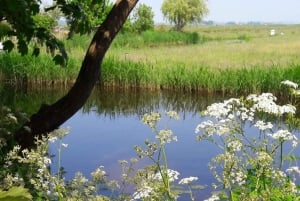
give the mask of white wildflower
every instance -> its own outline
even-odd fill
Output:
[[[263,131],[268,129],[272,129],[273,127],[272,123],[270,122],[265,123],[265,122],[260,120],[256,122],[254,126],[255,128],[256,126],[259,130]]]
[[[201,130],[199,129],[205,129],[206,127],[210,127],[214,126],[214,123],[210,120],[206,120],[208,121],[204,121],[199,124],[198,125],[196,128],[195,133],[197,133]]]
[[[135,192],[134,193],[132,196],[133,196],[133,199],[131,201],[137,200],[141,200],[141,199],[149,197],[151,193],[154,190],[151,187],[144,185],[143,184],[142,188],[139,189]]]
[[[14,114],[10,113],[8,114],[7,115],[7,116],[12,122],[17,123],[18,122],[16,116],[15,118]]]
[[[178,184],[179,184],[183,185],[192,183],[193,181],[197,181],[198,179],[198,177],[187,177],[189,178],[184,178],[179,181]]]
[[[53,136],[49,138],[48,141],[52,143],[54,143],[57,139],[57,137],[55,136]]]
[[[173,141],[177,141],[177,136],[173,136],[173,134],[172,130],[167,130],[161,129],[163,130],[160,130],[158,134],[157,134],[155,138],[159,139],[161,144],[164,144],[169,143]]]
[[[206,111],[204,111],[204,114],[209,116],[217,118],[217,119],[225,116],[229,115],[229,113],[231,110],[231,106],[229,106],[225,103],[215,103],[213,104],[209,106],[208,106]]]
[[[236,117],[232,114],[229,114],[227,118],[230,120],[234,120],[235,118]]]
[[[293,88],[296,89],[298,88],[298,84],[288,80],[284,80],[286,81],[281,81],[281,84],[283,84]]]
[[[279,106],[279,114],[295,114],[296,112],[296,107],[290,104],[286,104],[288,105]]]
[[[205,130],[203,131],[209,136],[214,135],[212,134],[216,131],[215,126],[213,122],[209,120],[205,121],[204,121],[197,125],[196,130],[195,128],[195,133],[199,133],[201,130]]]
[[[270,136],[274,139],[282,140],[285,141],[292,140],[296,138],[296,136],[295,136],[287,130],[278,130],[278,131],[272,134],[269,134],[269,136]]]
[[[44,157],[44,164],[46,165],[50,165],[51,163],[51,159],[47,157]]]
[[[229,148],[233,151],[235,152],[240,151],[242,147],[242,143],[240,141],[236,140],[232,141],[228,143],[228,148]]]
[[[206,201],[216,201],[220,200],[219,196],[215,194],[213,194],[210,198],[203,200]]]
[[[220,124],[216,126],[216,133],[218,136],[222,136],[222,135],[230,133],[231,131],[230,127],[227,127],[229,126],[225,124],[225,125]]]
[[[289,104],[281,106],[276,104],[275,102],[277,99],[273,94],[269,93],[264,93],[258,96],[253,94],[248,96],[247,99],[253,101],[254,103],[252,107],[252,110],[255,111],[259,111],[280,116],[287,113],[291,114],[295,114],[296,110],[296,108],[292,105]]]
[[[295,135],[294,138],[292,141],[292,147],[295,147],[293,148],[297,147],[298,143],[298,139]]]
[[[99,182],[103,180],[103,178],[104,180],[106,176],[106,172],[104,170],[104,166],[99,166],[101,167],[98,167],[95,171],[91,173],[91,175],[94,181]]]
[[[298,166],[293,166],[286,169],[287,174],[288,173],[291,174],[298,174],[300,177],[300,170]]]
[[[68,146],[68,144],[62,143],[62,147],[67,148]]]
[[[245,184],[247,176],[248,175],[245,175],[242,171],[238,171],[236,172],[232,171],[230,174],[230,175],[232,179],[232,183],[241,186],[244,184]]]
[[[178,177],[180,174],[180,173],[174,170],[170,169],[167,170],[167,175],[170,182],[172,182],[178,179]],[[161,181],[162,179],[161,173],[159,172],[154,175],[154,179]],[[165,172],[162,172],[162,174],[165,174]]]
[[[273,159],[268,153],[263,151],[259,151],[257,154],[257,160],[259,164],[263,166],[267,166],[270,165],[273,160]]]
[[[142,118],[142,122],[146,125],[148,125],[152,128],[154,128],[156,124],[161,118],[161,115],[162,114],[153,112],[149,114],[144,114]]]

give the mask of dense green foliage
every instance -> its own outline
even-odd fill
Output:
[[[104,20],[108,13],[112,7],[112,3],[108,0],[95,1],[93,0],[83,0],[85,1],[79,0],[65,1],[60,6],[60,2],[61,1],[57,0],[57,5],[62,11],[66,15],[67,21],[68,26],[69,24],[69,39],[76,33],[84,34],[93,32]]]
[[[38,14],[34,16],[33,15],[33,20],[36,27],[43,27],[48,30],[52,30],[56,25],[57,27],[58,22],[50,16],[48,15],[42,14]]]
[[[195,22],[196,23],[201,21],[204,16],[208,13],[208,9],[205,1],[203,0],[164,0],[161,9],[164,16],[170,23],[174,24],[177,31],[181,31],[186,24],[189,23]]]
[[[153,30],[154,28],[154,14],[151,7],[150,7],[145,4],[140,4],[139,7],[136,8],[133,14],[132,22],[133,30],[139,33],[144,32],[142,31]]]
[[[24,55],[30,53],[36,56],[40,54],[40,47],[46,46],[51,53],[56,63],[63,64],[67,61],[67,54],[62,41],[58,40],[51,30],[55,24],[52,19],[52,22],[46,13],[55,9],[59,9],[67,19],[71,26],[71,33],[80,33],[82,34],[91,32],[104,18],[109,10],[109,1],[104,0],[98,1],[91,1],[87,0],[83,1],[71,0],[73,1],[59,0],[53,1],[53,6],[44,9],[43,15],[42,17],[40,8],[41,0],[17,0],[13,1],[9,0],[1,0],[0,3],[1,10],[0,11],[0,24],[7,23],[9,30],[4,31],[0,31],[0,37],[5,39],[3,43],[4,49],[10,52],[16,47],[21,54]],[[34,49],[30,51],[29,45],[33,43]],[[11,40],[14,36],[18,40]],[[55,50],[59,50],[59,52],[55,54]]]

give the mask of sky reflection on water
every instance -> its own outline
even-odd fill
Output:
[[[66,172],[65,176],[66,180],[72,179],[77,171],[82,172],[87,178],[98,166],[103,165],[106,171],[109,175],[109,179],[120,179],[121,167],[117,160],[130,160],[130,158],[138,156],[134,150],[134,145],[144,146],[144,142],[146,138],[153,139],[154,135],[149,127],[143,124],[140,119],[144,113],[151,112],[162,112],[172,110],[179,112],[180,120],[170,122],[169,127],[178,138],[178,141],[167,145],[166,149],[168,158],[169,168],[179,171],[181,174],[179,179],[190,176],[195,176],[200,177],[197,184],[208,185],[208,187],[196,193],[196,200],[201,200],[208,197],[211,190],[210,185],[214,180],[212,174],[209,170],[207,165],[210,160],[217,152],[216,147],[208,142],[196,142],[196,136],[194,132],[196,125],[201,121],[199,112],[204,109],[211,103],[223,100],[226,98],[213,95],[190,93],[159,91],[135,90],[113,89],[96,88],[84,107],[71,118],[61,126],[62,128],[71,127],[70,134],[63,139],[64,143],[68,144],[68,148],[63,148],[61,156],[61,164]],[[26,112],[30,115],[38,110],[39,106],[43,103],[51,104],[66,93],[66,88],[62,91],[54,89],[46,89],[36,88],[23,90],[23,89],[6,88],[3,86],[0,90],[1,100],[1,104]],[[136,169],[141,168],[149,164],[148,160],[142,160],[136,165]],[[51,144],[50,149],[50,154],[57,155],[57,144]],[[53,174],[57,172],[57,158],[54,156],[52,167]],[[186,200],[190,200],[188,197],[182,196],[180,201]]]
[[[86,177],[99,166],[103,165],[106,171],[109,175],[109,179],[113,179],[120,180],[121,168],[117,160],[128,160],[133,157],[137,157],[136,153],[134,149],[134,145],[144,146],[145,139],[154,139],[154,135],[149,127],[145,125],[141,122],[141,114],[133,114],[129,115],[120,113],[112,118],[105,113],[98,113],[97,110],[91,108],[87,111],[81,110],[64,124],[61,128],[71,127],[71,133],[63,139],[64,143],[68,144],[68,147],[63,149],[61,158],[62,160],[61,164],[66,172],[65,176],[67,180],[74,177],[75,173],[79,171],[83,173]],[[177,171],[181,173],[180,178],[195,176],[200,177],[197,184],[208,185],[205,189],[196,193],[198,198],[207,198],[211,190],[210,185],[214,180],[212,174],[208,168],[208,164],[211,159],[218,151],[215,146],[207,142],[197,142],[194,130],[200,121],[200,116],[199,112],[191,111],[179,111],[180,120],[172,120],[168,126],[178,138],[178,142],[174,142],[166,145],[169,168]],[[164,113],[168,108],[162,104],[158,107],[149,109],[149,111]],[[135,167],[140,168],[150,163],[146,160],[142,160]],[[57,149],[57,145],[51,145],[51,153],[55,154]],[[56,171],[57,158],[54,158],[53,170]]]

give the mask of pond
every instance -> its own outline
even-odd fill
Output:
[[[69,146],[62,149],[61,158],[61,166],[64,168],[66,180],[73,178],[76,172],[82,172],[86,177],[99,166],[103,165],[110,179],[120,180],[121,172],[121,167],[117,160],[129,160],[133,157],[137,157],[134,147],[135,145],[144,146],[145,139],[154,139],[154,135],[149,127],[145,125],[141,122],[141,118],[145,113],[156,112],[164,113],[164,111],[175,110],[180,116],[180,120],[170,122],[168,126],[178,138],[178,142],[173,142],[166,146],[169,168],[180,172],[180,178],[195,176],[199,178],[197,184],[206,186],[203,190],[198,190],[195,195],[197,200],[202,200],[210,195],[211,189],[210,184],[214,182],[214,178],[208,167],[209,160],[217,154],[218,150],[210,142],[196,142],[195,128],[200,121],[200,111],[205,109],[207,105],[225,99],[225,97],[214,95],[164,91],[138,90],[103,88],[98,87],[94,90],[92,95],[82,109],[60,127],[65,128],[70,127],[70,133],[62,141]],[[1,94],[2,104],[21,109],[30,114],[38,109],[39,105],[43,102],[50,103],[54,101],[65,93],[67,89],[14,89],[1,87]],[[51,144],[50,149],[50,154],[57,155],[58,144]],[[57,157],[53,157],[52,171],[57,173]],[[134,167],[139,168],[149,164],[148,160],[143,160]],[[186,200],[184,196],[179,200]]]

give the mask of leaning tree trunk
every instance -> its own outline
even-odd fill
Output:
[[[105,54],[113,40],[125,22],[132,9],[137,4],[138,0],[117,0],[115,4],[105,20],[98,29],[93,38],[87,51],[77,78],[76,82],[67,94],[52,105],[43,105],[36,114],[32,115],[29,121],[22,126],[23,127],[16,132],[15,138],[22,148],[30,148],[34,146],[34,138],[39,137],[56,129],[63,123],[76,113],[84,104],[90,95],[94,87],[100,76],[101,71],[100,67]]]

